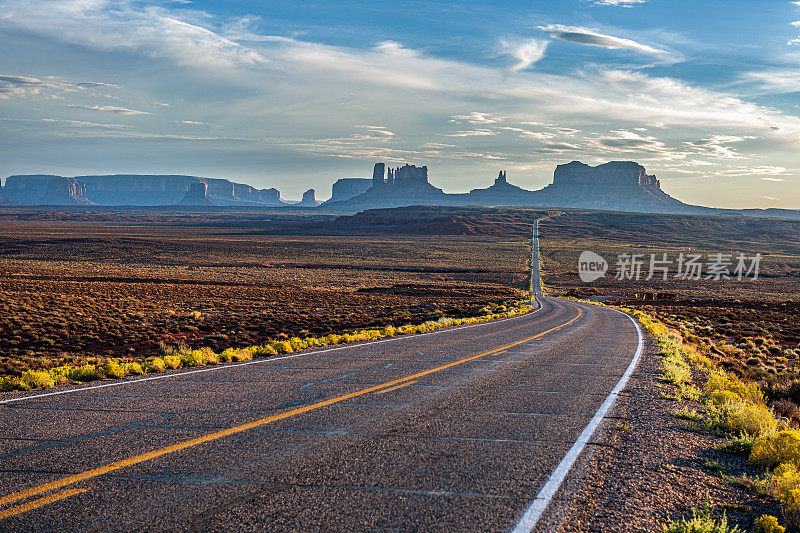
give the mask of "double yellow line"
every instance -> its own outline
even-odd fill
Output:
[[[385,393],[411,384],[421,377],[438,372],[490,355],[497,354],[515,346],[537,339],[549,333],[562,328],[576,321],[583,313],[579,308],[577,316],[568,321],[529,338],[489,351],[473,356],[465,358],[422,372],[339,396],[227,429],[219,431],[135,456],[21,491],[0,497],[0,507],[51,491],[59,489],[141,463],[192,447],[256,428],[373,392]],[[0,511],[0,519],[20,514],[84,491],[80,489],[72,489],[63,491],[19,506]]]

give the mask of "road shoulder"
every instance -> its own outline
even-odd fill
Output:
[[[614,408],[597,431],[537,527],[536,531],[560,532],[660,532],[669,521],[691,516],[692,510],[708,495],[718,508],[724,509],[730,524],[749,529],[752,525],[752,509],[775,515],[780,513],[773,503],[748,490],[727,482],[710,464],[725,464],[728,475],[739,476],[760,474],[745,459],[722,450],[726,440],[717,436],[690,431],[688,422],[674,417],[674,412],[694,402],[664,399],[666,388],[658,381],[661,357],[648,334],[642,361],[619,398]]]

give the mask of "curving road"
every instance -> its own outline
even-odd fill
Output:
[[[491,323],[219,367],[161,375],[156,378],[109,382],[48,393],[4,397],[0,403],[0,529],[7,531],[232,530],[356,531],[361,530],[531,530],[565,475],[632,370],[641,351],[641,332],[627,316],[609,309],[559,299],[539,297],[541,307],[533,314]],[[537,244],[534,239],[534,265],[538,265]]]

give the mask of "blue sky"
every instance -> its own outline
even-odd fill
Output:
[[[297,198],[310,186],[324,199],[338,177],[368,177],[373,162],[428,164],[431,182],[453,193],[485,186],[504,168],[511,182],[532,189],[551,182],[554,165],[576,159],[592,164],[613,160],[636,160],[658,176],[665,190],[686,202],[726,207],[800,207],[800,3],[785,0],[747,1],[598,0],[502,2],[258,2],[252,1],[0,0],[0,159],[0,174],[177,173],[228,178],[261,187],[278,187],[286,198]]]

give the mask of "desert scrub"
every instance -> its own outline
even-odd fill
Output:
[[[720,406],[710,405],[706,407],[706,411],[710,427],[724,433],[733,434],[743,433],[755,437],[775,432],[778,428],[778,422],[774,417],[772,411],[764,405],[755,404],[738,401],[729,401]]]
[[[675,521],[671,521],[664,529],[664,533],[744,533],[740,528],[729,526],[727,520],[725,513],[717,519],[711,507],[710,501],[707,497],[701,506],[692,510],[692,518]]]
[[[698,421],[702,420],[703,416],[695,410],[687,407],[684,407],[679,410],[674,412],[673,415],[677,418],[685,420],[694,421]]]
[[[674,384],[682,384],[691,382],[692,376],[691,368],[684,358],[683,352],[676,340],[669,339],[661,344],[662,348],[661,355],[664,357],[661,363],[661,379],[666,382]]]
[[[163,362],[166,367],[170,369],[178,369],[181,365],[181,357],[176,355],[165,355],[163,358]]]
[[[166,370],[166,366],[163,359],[158,357],[146,359],[144,366],[145,371],[149,373],[152,372],[162,372]]]
[[[119,379],[129,375],[137,375],[174,369],[214,364],[249,361],[257,356],[270,356],[289,353],[312,347],[335,345],[345,343],[373,341],[402,334],[424,333],[447,327],[469,324],[476,324],[525,314],[533,310],[530,305],[509,309],[504,306],[495,306],[487,309],[490,314],[475,317],[461,318],[441,317],[437,320],[415,325],[409,324],[400,327],[386,326],[379,329],[364,329],[321,337],[307,336],[275,341],[263,345],[240,348],[229,348],[218,354],[208,347],[193,350],[185,344],[174,345],[158,342],[164,357],[151,357],[143,360],[121,362],[115,359],[99,361],[94,357],[87,360],[103,364],[99,366],[87,363],[81,366],[62,365],[46,371],[25,373],[22,377],[0,377],[0,390],[26,390],[49,387],[70,382],[84,382],[104,378]]]
[[[754,533],[785,533],[786,528],[780,525],[776,517],[769,515],[762,515],[754,521]]]
[[[100,367],[100,371],[105,377],[112,378],[120,378],[125,377],[126,371],[120,364],[115,361],[110,361]]]
[[[785,430],[777,433],[767,434],[757,438],[753,444],[749,458],[751,462],[774,468],[782,463],[787,463],[800,464],[800,432],[793,430]]]
[[[48,372],[34,371],[25,371],[20,378],[18,386],[21,390],[28,390],[38,388],[45,388],[55,386],[55,381]]]

